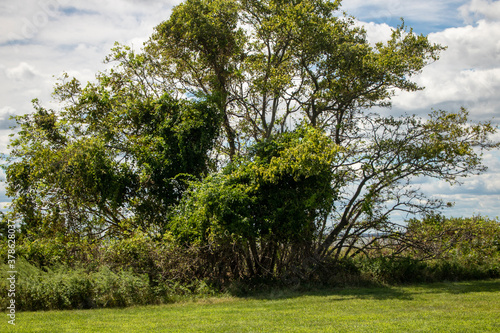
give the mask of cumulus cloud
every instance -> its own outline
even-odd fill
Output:
[[[0,35],[0,44],[9,43],[17,43],[26,41],[34,38],[53,21],[56,20],[60,12],[60,7],[68,1],[66,0],[40,0],[36,1],[30,0],[20,0],[6,3],[1,6],[0,17],[2,21],[3,30],[7,33]]]
[[[500,20],[500,1],[482,0],[472,0],[472,1],[460,7],[459,10],[466,22],[471,23],[479,18],[483,18],[487,20],[494,20],[492,21]]]
[[[500,56],[500,21],[490,22],[491,21],[479,20],[476,25],[468,25],[464,27],[446,29],[445,31],[429,34],[429,40],[449,47],[444,53],[440,62],[444,66],[470,66],[465,68],[495,68],[499,66]]]
[[[425,193],[433,198],[442,200],[445,202],[455,203],[454,207],[445,211],[446,214],[457,216],[469,216],[479,213],[493,217],[498,216],[498,202],[500,202],[500,179],[497,172],[464,178],[462,185],[453,185],[434,179],[420,179],[419,187]],[[488,164],[486,160],[484,164]],[[498,161],[499,156],[496,156]]]
[[[0,45],[32,43],[36,41],[52,42],[56,41],[66,43],[72,38],[72,43],[76,42],[88,41],[101,43],[105,40],[118,40],[123,41],[133,33],[140,35],[149,34],[154,26],[167,18],[170,8],[181,1],[144,0],[140,1],[126,0],[115,0],[105,1],[93,0],[77,2],[66,0],[17,0],[19,1],[1,5],[0,18],[2,22],[2,29],[7,33],[0,35]]]
[[[426,30],[420,26],[428,22],[434,31],[428,35],[431,42],[449,47],[441,55],[441,59],[425,68],[421,74],[413,78],[419,85],[426,87],[421,91],[409,93],[398,92],[393,101],[393,108],[389,112],[395,115],[410,113],[425,115],[433,108],[455,111],[463,105],[468,109],[470,118],[475,121],[493,120],[497,125],[500,121],[500,17],[499,13],[500,1],[473,0],[469,1],[442,1],[429,3],[425,0],[420,3],[427,3],[428,14],[421,13],[415,31]],[[439,180],[425,178],[415,179],[414,184],[420,187],[423,192],[432,197],[457,204],[451,209],[446,211],[446,215],[469,216],[476,212],[493,217],[498,215],[498,204],[500,200],[500,151],[486,152],[482,160],[489,170],[484,174],[461,179],[464,184],[452,186]],[[361,18],[365,17],[364,24],[371,42],[387,39],[387,23],[377,20],[381,8],[391,6],[391,2],[385,5],[381,3],[373,18],[367,10],[360,10]],[[455,17],[452,24],[439,29],[439,16],[443,21]],[[362,5],[361,1],[348,1],[352,4]],[[492,140],[500,140],[499,133]],[[451,10],[442,11],[450,6],[455,8]],[[412,18],[411,14],[402,16]]]
[[[452,202],[456,204],[453,207],[444,211],[445,214],[457,217],[469,217],[473,215],[479,215],[488,216],[492,218],[499,216],[498,211],[498,204],[499,200],[498,196],[475,194],[458,194],[456,195],[441,195],[440,197],[446,202]]]
[[[5,69],[6,75],[6,76],[10,79],[22,81],[25,80],[31,80],[35,78],[35,77],[39,75],[39,72],[32,66],[25,62],[21,62],[20,64],[15,67]]]
[[[466,3],[466,0],[442,0],[438,1],[430,0],[413,1],[395,0],[373,0],[369,1],[361,0],[344,0],[342,3],[342,8],[352,15],[365,22],[384,23],[389,23],[393,25],[399,24],[400,18],[404,18],[406,23],[414,27],[416,32],[421,33],[427,33],[433,31],[440,30],[444,27],[448,27],[455,24],[457,19],[460,15],[455,8]]]
[[[58,0],[17,0],[0,2],[0,27],[4,33],[0,34],[0,89],[3,93],[0,103],[0,152],[5,152],[9,133],[7,120],[10,115],[21,114],[33,111],[29,100],[38,96],[44,105],[50,104],[50,94],[56,78],[64,71],[84,82],[94,78],[95,73],[106,68],[101,62],[115,41],[138,47],[151,35],[154,26],[167,19],[173,6],[182,0],[96,0],[80,1]],[[415,80],[427,88],[420,92],[408,94],[399,93],[394,100],[393,114],[409,113],[428,114],[431,107],[453,111],[463,105],[468,107],[473,118],[477,120],[488,119],[500,113],[500,28],[499,1],[475,0],[428,0],[414,1],[392,0],[343,0],[341,9],[359,19],[365,27],[369,40],[373,43],[386,40],[390,37],[391,29],[400,23],[400,17],[404,17],[407,24],[414,27],[417,33],[429,33],[431,41],[449,46],[439,61],[427,67]],[[495,215],[500,197],[496,189],[500,188],[500,153],[485,154],[485,163],[491,168],[487,174],[466,179],[463,187],[450,187],[443,183],[426,179],[418,181],[425,192],[456,203],[455,214],[470,215],[473,210]],[[0,201],[3,192],[0,187]]]
[[[439,108],[453,111],[464,105],[471,111],[471,117],[475,120],[482,120],[490,118],[499,112],[500,100],[500,39],[500,21],[481,19],[474,24],[458,27],[451,27],[432,33],[428,35],[430,41],[448,47],[441,55],[441,59],[425,68],[422,73],[413,78],[419,85],[426,88],[422,91],[407,93],[399,91],[393,101],[393,114],[414,113],[425,115],[429,113],[431,108]],[[385,23],[375,23],[372,19],[367,22],[357,22],[365,27],[370,43],[387,40],[390,36],[391,26]],[[462,4],[461,11],[486,11],[500,2],[493,3],[480,0],[474,0],[467,4]],[[446,1],[437,6],[450,6],[454,1]],[[356,7],[357,1],[348,2],[351,7]],[[428,6],[431,13],[435,6]],[[371,5],[378,4],[375,0]],[[455,12],[459,12],[455,6]]]
[[[407,111],[426,110],[437,106],[442,107],[448,104],[454,109],[459,105],[476,109],[473,116],[478,119],[482,119],[486,116],[491,115],[500,100],[497,92],[500,90],[500,68],[484,70],[478,70],[472,69],[452,71],[433,71],[430,67],[422,76],[416,80],[420,85],[425,86],[425,90],[412,93],[405,93],[401,92],[394,100],[394,107]]]
[[[0,129],[0,154],[8,154],[9,150],[7,149],[8,145],[9,145],[10,139],[9,135],[13,132],[9,129]],[[0,185],[2,180],[1,174],[2,175],[3,171],[0,174]],[[0,188],[0,199],[2,195],[1,187]]]
[[[430,108],[435,106],[444,107],[448,105],[452,108],[459,106],[465,106],[472,110],[471,115],[478,120],[486,118],[499,111],[500,97],[498,93],[500,89],[500,22],[491,22],[482,20],[475,26],[469,25],[464,27],[447,29],[446,30],[428,35],[431,41],[449,47],[443,52],[440,60],[430,65],[414,80],[426,89],[415,93],[400,93],[394,100],[394,107],[405,110],[428,112]]]
[[[356,21],[356,25],[361,26],[365,29],[367,38],[369,42],[373,45],[379,42],[385,42],[391,38],[391,35],[394,28],[385,23],[379,24],[372,22],[364,23],[366,22]]]

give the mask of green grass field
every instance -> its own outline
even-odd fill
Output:
[[[223,297],[169,305],[112,309],[34,312],[17,312],[15,328],[7,323],[8,318],[5,314],[0,327],[0,332],[118,332],[122,333],[137,332],[358,332],[500,332],[500,280],[429,284],[416,286],[368,288],[355,288],[296,293],[292,292],[279,292],[248,298]]]

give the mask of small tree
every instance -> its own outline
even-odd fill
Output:
[[[233,262],[232,273],[250,276],[266,276],[279,275],[288,268],[312,257],[325,229],[324,222],[332,208],[335,200],[339,195],[338,189],[342,187],[331,185],[344,182],[340,174],[334,172],[340,155],[339,148],[332,141],[318,130],[310,127],[300,127],[296,130],[255,145],[248,155],[237,160],[230,164],[220,172],[212,175],[202,181],[192,185],[179,208],[178,212],[171,225],[171,231],[181,243],[188,245],[200,245],[216,252],[218,247],[229,245],[232,250],[229,255],[221,257],[222,264],[228,265]]]

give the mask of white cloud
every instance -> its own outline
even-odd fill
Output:
[[[401,109],[407,110],[430,109],[431,107],[448,103],[453,107],[460,105],[471,107],[475,107],[483,104],[482,110],[477,110],[486,115],[491,114],[491,109],[483,106],[489,101],[494,100],[496,106],[500,99],[498,95],[500,88],[500,68],[484,70],[461,70],[446,72],[442,71],[431,72],[429,68],[417,81],[427,89],[412,93],[400,93],[398,97],[394,98],[394,106]]]
[[[475,119],[484,119],[498,113],[498,108],[500,104],[500,97],[498,93],[500,89],[500,22],[491,22],[482,20],[475,26],[467,26],[459,28],[452,28],[428,35],[431,41],[449,47],[442,54],[441,59],[425,68],[420,76],[415,78],[416,82],[425,87],[425,90],[412,93],[399,93],[394,100],[394,107],[398,109],[416,111],[420,110],[425,113],[432,107],[446,108],[447,104],[450,108],[456,108],[460,106],[466,106],[472,111],[471,116]]]
[[[366,32],[367,40],[373,45],[379,42],[385,42],[391,38],[392,32],[394,28],[385,23],[379,24],[372,22],[367,23],[358,21],[356,21],[356,25],[363,26]]]
[[[0,34],[0,88],[2,95],[0,102],[0,109],[10,114],[24,114],[32,111],[31,99],[39,98],[44,106],[53,107],[51,95],[56,80],[64,71],[78,79],[83,83],[95,79],[95,74],[107,68],[102,62],[115,41],[140,48],[152,33],[155,25],[168,18],[172,5],[180,1],[147,0],[149,1],[117,0],[103,1],[97,0],[81,1],[57,0],[18,0],[0,2],[0,30],[5,33]],[[6,132],[1,131],[0,149],[3,153],[8,140]],[[7,128],[11,123],[0,119],[0,128]]]
[[[16,115],[16,110],[9,106],[4,107],[0,108],[0,130],[6,130],[10,128],[11,126],[15,125],[15,121],[14,121],[10,119],[11,117]],[[0,153],[2,150],[1,151],[2,142],[2,138],[0,138]],[[5,137],[8,138],[8,136]]]
[[[124,42],[134,34],[133,38],[144,34],[149,35],[153,27],[167,18],[171,7],[181,1],[173,1],[151,0],[146,1],[114,0],[106,1],[92,0],[79,2],[66,0],[19,0],[14,3],[1,6],[6,10],[0,13],[0,17],[2,28],[6,33],[0,36],[0,43],[30,43],[34,40],[48,42],[71,43],[89,42],[93,44],[117,40]]]
[[[67,0],[20,0],[0,4],[0,28],[7,33],[0,35],[0,89],[4,92],[0,107],[7,105],[15,106],[18,113],[31,112],[31,99],[38,97],[45,103],[50,102],[50,94],[56,80],[52,76],[59,77],[62,72],[69,72],[82,81],[93,80],[97,72],[106,68],[102,61],[109,52],[115,41],[129,45],[140,46],[153,33],[153,27],[168,18],[172,4],[168,1],[155,0],[145,1],[130,1],[126,0],[71,2]]]
[[[40,74],[34,67],[29,64],[25,62],[21,62],[20,64],[15,67],[5,69],[6,75],[9,79],[11,79],[20,81],[27,80],[33,80],[35,77],[40,75]]]
[[[500,62],[500,21],[493,22],[481,20],[475,26],[469,25],[464,27],[447,29],[441,32],[433,33],[429,35],[429,40],[443,45],[448,46],[448,50],[443,53],[442,60],[438,62],[443,65],[452,66],[469,66],[461,68],[494,68],[499,66]]]
[[[434,30],[429,36],[430,41],[449,47],[442,54],[440,60],[426,67],[420,75],[414,77],[414,81],[427,88],[422,91],[410,93],[399,93],[393,100],[393,114],[414,113],[423,115],[429,113],[432,107],[455,112],[461,106],[468,107],[470,119],[477,121],[493,119],[494,123],[499,124],[500,108],[500,18],[497,11],[500,2],[482,1],[473,0],[464,4],[462,0],[461,14],[472,19],[469,25],[461,26],[457,20],[452,27]],[[423,192],[433,197],[456,203],[453,208],[445,211],[446,215],[461,216],[470,216],[476,212],[493,217],[498,216],[498,205],[500,201],[500,151],[484,153],[483,162],[489,169],[485,174],[462,179],[463,185],[452,186],[442,181],[424,178],[416,180],[415,184],[420,186]],[[382,40],[388,36],[383,34],[387,26],[376,20],[369,19],[370,23],[364,24],[371,42]],[[443,6],[443,1],[428,6],[430,17],[421,17],[419,22],[431,22],[441,15],[451,17],[453,13],[441,14],[432,12],[436,7]],[[491,138],[500,141],[500,133]],[[461,19],[460,13],[455,6],[457,17]],[[385,6],[377,1],[369,3]],[[352,4],[358,1],[348,1]],[[408,19],[408,15],[401,15]]]
[[[413,92],[398,92],[393,101],[393,107],[392,114],[415,113],[424,115],[428,114],[431,108],[439,108],[454,111],[463,106],[471,110],[471,118],[475,120],[482,120],[491,118],[499,113],[500,99],[500,39],[500,21],[479,20],[476,25],[471,25],[455,28],[450,28],[429,34],[429,41],[448,47],[441,54],[441,59],[425,68],[422,73],[412,79],[425,88],[423,91]],[[368,39],[373,43],[389,39],[391,30],[390,26],[384,23],[379,24],[372,22],[357,22],[366,28]]]
[[[500,1],[482,0],[472,0],[471,2],[464,5],[459,8],[459,10],[466,22],[470,23],[479,18],[484,18],[487,20],[500,20]]]
[[[0,2],[0,47],[0,89],[2,93],[0,104],[0,152],[6,152],[9,130],[5,130],[7,116],[32,112],[30,100],[38,96],[44,105],[50,104],[50,94],[55,81],[52,75],[58,76],[64,71],[84,82],[92,80],[97,72],[106,68],[101,62],[115,41],[138,47],[151,35],[154,26],[167,19],[172,6],[178,4],[181,0],[115,0],[103,1],[97,0],[81,1],[57,0],[18,0]],[[474,119],[483,119],[500,114],[500,24],[497,10],[499,1],[471,0],[428,0],[414,1],[392,0],[343,0],[341,9],[368,23],[364,24],[371,42],[387,40],[390,36],[391,25],[397,25],[401,16],[417,31],[435,31],[428,37],[434,42],[449,46],[439,61],[427,67],[416,80],[428,88],[421,92],[399,95],[394,100],[394,111],[427,114],[432,106],[452,111],[462,105],[468,106]],[[426,192],[457,203],[453,214],[470,215],[472,211],[498,215],[498,203],[500,199],[495,189],[500,187],[500,153],[488,153],[485,157],[485,163],[491,168],[487,174],[467,179],[463,187],[452,187],[440,182],[423,181],[422,186]],[[464,17],[478,22],[469,21],[470,25],[461,27]]]
[[[68,0],[40,0],[36,1],[30,0],[16,0],[2,5],[0,15],[2,22],[2,27],[6,33],[0,36],[0,43],[28,40],[34,38],[52,22],[59,14],[60,7],[65,4]]]
[[[445,211],[446,215],[461,216],[470,216],[476,213],[493,217],[500,215],[498,209],[500,201],[500,151],[492,151],[484,153],[483,160],[483,164],[489,168],[489,171],[481,175],[470,176],[466,178],[461,178],[461,184],[451,185],[445,182],[425,177],[418,178],[413,183],[419,186],[422,191],[434,198],[443,200],[445,202],[454,202],[455,206]]]
[[[0,108],[0,123],[3,122],[7,121],[10,117],[16,115],[16,111],[15,108],[8,106]]]
[[[8,154],[8,151],[7,146],[9,145],[10,139],[9,135],[12,133],[12,130],[8,129],[1,129],[0,127],[0,154]],[[1,190],[0,189],[0,198],[2,194]],[[0,182],[2,178],[0,176]]]
[[[441,198],[447,202],[455,202],[455,206],[444,211],[447,215],[458,217],[469,217],[473,215],[481,215],[493,218],[499,216],[498,209],[498,203],[500,200],[499,196],[484,195],[478,194],[460,194],[456,195],[442,195]]]

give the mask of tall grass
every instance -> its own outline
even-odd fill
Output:
[[[186,287],[174,282],[166,281],[160,285],[152,286],[146,274],[137,274],[129,270],[122,270],[115,272],[104,266],[97,270],[89,272],[82,268],[71,268],[65,265],[60,265],[53,268],[40,269],[22,260],[17,263],[16,303],[17,309],[22,311],[37,310],[72,309],[81,309],[115,307],[124,307],[136,305],[169,303],[196,296],[213,295],[212,291],[204,282],[196,281]],[[7,291],[7,280],[5,274],[9,270],[5,267],[0,267],[2,273],[0,284],[0,307],[4,310],[8,304]]]

